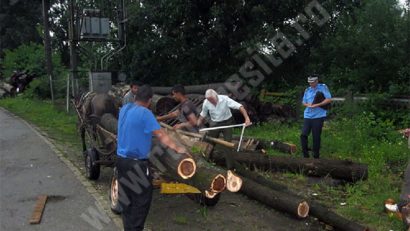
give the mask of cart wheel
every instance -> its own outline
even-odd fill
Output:
[[[211,207],[216,205],[219,201],[220,197],[220,193],[218,194],[213,198],[208,198],[202,193],[197,193],[193,194],[186,194],[187,196],[188,197],[198,203],[203,206],[207,206]]]
[[[121,214],[122,212],[122,208],[119,202],[118,192],[119,188],[118,179],[118,172],[116,168],[117,167],[114,167],[112,179],[111,177],[111,185],[109,194],[110,204],[111,209],[113,213],[117,214]]]
[[[85,154],[85,163],[86,177],[91,180],[96,180],[99,178],[100,174],[100,164],[96,163],[97,160],[99,160],[99,156],[96,150],[94,149],[87,149],[86,153]]]

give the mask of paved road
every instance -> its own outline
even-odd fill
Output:
[[[21,120],[16,118],[0,108],[0,230],[4,231],[33,230],[79,231],[84,230],[119,230],[115,224],[98,205],[95,200],[67,166],[59,158],[42,137]],[[29,225],[29,220],[39,194],[46,194],[50,196],[45,208],[41,224],[36,225]]]

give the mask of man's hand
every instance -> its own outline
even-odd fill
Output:
[[[177,124],[173,126],[173,128],[174,130],[179,129],[181,129],[183,127],[182,123],[178,124]]]
[[[185,147],[183,146],[177,146],[175,150],[176,152],[180,154],[184,154],[184,153],[188,154],[188,153]]]
[[[245,126],[248,126],[252,124],[248,116],[245,120]]]

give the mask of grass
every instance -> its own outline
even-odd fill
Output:
[[[389,217],[383,211],[383,201],[388,198],[398,200],[402,179],[402,173],[407,163],[410,153],[406,142],[389,121],[379,121],[373,114],[361,112],[348,118],[338,117],[326,122],[322,134],[322,142],[321,157],[328,158],[349,159],[368,164],[369,170],[369,176],[368,180],[342,186],[334,187],[319,184],[309,185],[302,175],[286,173],[281,175],[281,179],[291,185],[293,181],[302,186],[300,190],[305,191],[310,190],[318,193],[317,198],[326,204],[331,206],[335,211],[348,218],[378,230],[402,230],[402,225],[399,220]],[[0,106],[5,108],[39,127],[52,138],[79,148],[81,143],[76,130],[77,116],[63,112],[49,102],[18,97],[0,100]],[[299,145],[299,139],[301,123],[270,123],[261,125],[256,125],[246,129],[245,135],[265,139],[286,141]],[[185,218],[176,216],[174,220],[176,223],[185,224]],[[207,211],[201,211],[205,217]],[[301,156],[299,151],[295,156]],[[279,154],[273,151],[272,155]]]
[[[321,158],[349,159],[358,162],[368,164],[369,174],[368,180],[337,187],[315,186],[302,185],[322,194],[318,199],[330,206],[341,215],[378,230],[403,230],[402,221],[389,217],[383,210],[384,199],[391,198],[398,200],[402,182],[402,174],[410,157],[410,151],[407,147],[407,143],[397,131],[391,122],[378,120],[372,113],[361,112],[349,118],[338,117],[326,122],[322,134]],[[286,124],[272,123],[249,127],[244,135],[270,140],[280,140],[296,144],[300,147],[299,139],[302,122]],[[299,183],[294,185],[301,185],[301,175],[286,173],[283,178]],[[301,156],[300,149],[294,156]],[[287,183],[292,189],[292,183]],[[268,153],[274,155],[276,153]],[[346,203],[346,205],[339,204]]]
[[[80,148],[80,139],[77,130],[77,116],[72,113],[70,114],[60,110],[49,101],[44,101],[22,98],[24,97],[18,97],[14,98],[0,99],[0,106],[10,111],[25,120],[30,122],[38,127],[43,131],[51,138],[57,142],[75,147],[79,150]]]

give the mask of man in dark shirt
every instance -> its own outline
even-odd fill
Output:
[[[157,119],[158,121],[162,121],[180,116],[181,123],[175,125],[173,129],[180,129],[184,128],[187,130],[198,131],[196,124],[197,124],[197,119],[198,113],[196,107],[191,100],[189,100],[185,94],[185,87],[179,84],[174,86],[171,91],[173,97],[176,101],[180,103],[180,107],[175,111],[163,116],[158,116]]]

